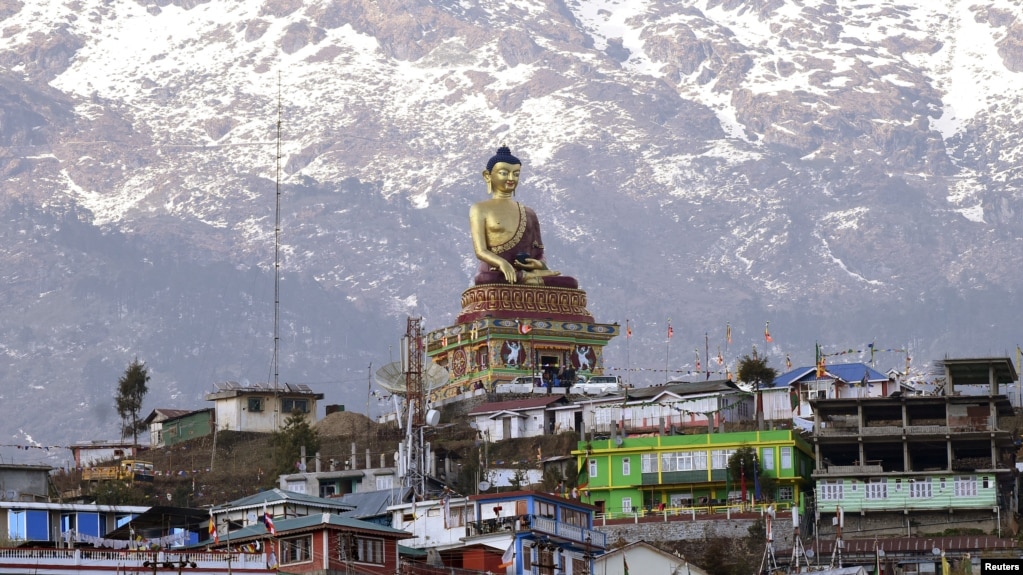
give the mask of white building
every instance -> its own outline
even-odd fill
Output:
[[[216,383],[217,391],[206,395],[206,401],[214,401],[216,426],[221,430],[261,432],[270,433],[278,430],[283,427],[287,418],[295,412],[304,414],[310,426],[316,423],[317,401],[324,399],[324,394],[314,392],[305,384],[285,384],[276,388],[268,384],[257,384],[247,387],[235,382]]]
[[[451,497],[446,500],[435,500],[401,504],[388,507],[388,511],[392,513],[392,527],[412,533],[415,537],[399,541],[402,545],[422,549],[434,548],[441,550],[465,546],[463,539],[466,535],[466,525],[475,518],[475,505],[464,497]]]
[[[488,403],[477,406],[468,413],[471,422],[485,440],[496,441],[513,438],[534,437],[554,432],[554,413],[551,408],[568,404],[564,396],[552,394],[522,399]]]
[[[638,541],[610,551],[596,558],[594,562],[594,575],[622,575],[626,573],[677,575],[707,575],[706,571],[683,558],[659,549],[650,544],[643,541]]]

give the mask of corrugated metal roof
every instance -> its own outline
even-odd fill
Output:
[[[486,403],[478,406],[470,411],[469,415],[488,413],[502,411],[513,411],[525,409],[530,409],[547,406],[559,402],[566,402],[565,398],[560,395],[543,395],[539,397],[533,397],[515,400]]]

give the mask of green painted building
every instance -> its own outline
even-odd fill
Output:
[[[814,465],[811,445],[794,430],[659,436],[628,437],[580,443],[574,452],[580,471],[581,498],[610,516],[660,509],[663,503],[666,510],[701,509],[738,504],[741,498],[742,481],[728,476],[728,460],[739,448],[750,447],[756,450],[762,476],[773,478],[776,488],[774,493],[763,493],[764,498],[787,505],[802,505],[800,492],[808,488]],[[752,473],[744,478],[748,495],[755,492],[755,480]]]

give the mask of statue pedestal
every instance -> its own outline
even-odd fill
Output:
[[[462,292],[462,309],[455,324],[427,333],[426,353],[435,362],[449,371],[449,383],[431,391],[431,400],[436,404],[464,399],[480,390],[495,391],[497,385],[522,376],[539,376],[546,372],[552,375],[570,366],[580,375],[589,376],[603,373],[603,347],[619,333],[619,325],[596,323],[586,307],[586,292],[574,288],[495,283],[475,285]]]
[[[497,283],[477,285],[462,292],[462,309],[457,319],[457,323],[464,324],[489,317],[497,319],[518,319],[581,322],[589,323],[594,321],[592,316],[586,308],[586,294],[583,290],[558,287]]]

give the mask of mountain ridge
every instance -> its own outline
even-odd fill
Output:
[[[147,407],[201,407],[215,380],[264,381],[272,378],[275,206],[281,190],[280,370],[283,380],[319,386],[330,402],[365,405],[369,366],[390,362],[408,314],[425,317],[430,330],[452,323],[475,264],[468,235],[467,208],[484,195],[480,170],[497,145],[507,142],[525,163],[519,198],[539,213],[551,266],[579,279],[597,321],[631,323],[635,337],[616,339],[606,350],[606,367],[644,384],[687,373],[721,349],[729,364],[756,345],[775,365],[811,363],[816,342],[830,353],[867,346],[910,351],[879,358],[885,369],[944,356],[1009,354],[1019,332],[1005,312],[1019,305],[1021,184],[1017,135],[1023,116],[1023,25],[1009,0],[883,3],[848,6],[822,1],[573,1],[481,2],[283,0],[227,5],[193,0],[114,3],[0,2],[4,42],[0,52],[0,171],[4,178],[0,346],[1,399],[23,407],[0,425],[8,444],[116,434],[111,397],[117,379],[134,356],[148,363],[155,383]],[[60,420],[40,428],[42,404]],[[735,344],[724,341],[725,324],[734,327]],[[677,335],[664,341],[669,318]],[[769,321],[774,344],[762,338]]]

